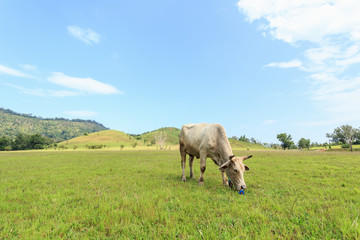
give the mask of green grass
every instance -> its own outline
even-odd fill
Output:
[[[248,188],[244,196],[221,186],[221,174],[209,158],[205,178],[205,186],[199,187],[196,179],[188,179],[186,183],[182,183],[179,151],[46,151],[0,152],[0,239],[22,238],[27,239],[54,239],[61,238],[84,239],[257,239],[360,239],[360,190],[359,186],[360,166],[360,157],[359,153],[339,152],[285,151],[235,151],[236,156],[252,154],[255,156],[246,163],[251,168],[245,177]],[[199,162],[195,160],[195,176],[199,177]],[[185,174],[189,175],[188,167]]]

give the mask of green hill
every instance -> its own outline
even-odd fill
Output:
[[[57,118],[53,119],[49,118],[44,118],[33,116],[30,114],[23,114],[17,113],[11,110],[7,109],[0,108],[0,136],[5,136],[14,137],[21,133],[26,134],[40,134],[54,139],[57,141],[61,141],[74,138],[75,137],[83,135],[85,133],[91,133],[100,131],[108,129],[101,124],[94,121],[88,120],[79,120],[81,119],[70,120],[62,118]]]
[[[114,130],[103,130],[105,131],[94,132],[96,133],[87,134],[59,143],[58,146],[71,149],[75,147],[76,148],[114,148],[114,147],[118,148],[122,145],[126,146],[130,146],[136,142],[138,145],[138,140],[128,134],[120,131]]]
[[[165,136],[165,146],[176,145],[178,144],[178,137],[180,130],[176,128],[168,127],[163,128],[142,134],[127,134],[123,132],[115,130],[107,130],[89,134],[81,136],[62,142],[58,146],[61,148],[75,149],[96,148],[94,149],[103,148],[118,148],[122,145],[127,148],[131,147],[131,148],[135,147],[139,148],[150,147],[155,147],[158,145],[156,139],[157,136],[161,135]]]
[[[95,149],[102,148],[115,148],[120,149],[121,144],[127,149],[133,149],[135,145],[135,149],[153,148],[157,148],[161,147],[157,140],[158,136],[166,136],[163,138],[165,142],[163,145],[163,148],[167,148],[171,146],[171,149],[177,149],[173,147],[178,145],[178,136],[180,132],[180,129],[172,127],[165,127],[153,131],[135,135],[127,134],[123,132],[114,130],[107,130],[89,134],[77,137],[63,142],[57,145],[61,148],[70,149],[87,149],[91,148]],[[234,150],[242,150],[251,149],[249,150],[265,149],[265,147],[259,144],[249,143],[236,140],[232,139],[229,139],[231,145]]]
[[[144,133],[141,136],[140,134],[140,139],[144,141],[145,143],[149,143],[156,144],[156,137],[160,135],[164,135],[165,136],[166,144],[169,145],[175,145],[179,143],[178,137],[180,133],[180,129],[173,127],[165,127],[153,131]]]

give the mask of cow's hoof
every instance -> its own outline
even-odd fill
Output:
[[[182,177],[182,181],[185,182],[186,182],[186,177]]]
[[[204,182],[199,182],[198,184],[199,186],[203,186],[204,184]]]

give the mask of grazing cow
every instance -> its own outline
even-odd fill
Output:
[[[226,135],[225,129],[219,124],[212,124],[202,123],[200,124],[189,124],[183,125],[179,137],[182,171],[182,181],[186,181],[185,172],[186,154],[189,154],[190,178],[194,177],[192,165],[193,167],[193,157],[200,158],[200,170],[201,172],[199,180],[199,185],[203,185],[203,176],[206,169],[206,158],[210,158],[220,167],[219,169],[222,174],[222,178],[224,186],[228,186],[228,182],[225,173],[237,190],[245,189],[246,185],[244,179],[244,172],[250,169],[242,163],[245,160],[253,156],[236,157],[233,155],[231,146]]]

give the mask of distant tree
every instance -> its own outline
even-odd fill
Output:
[[[33,134],[35,135],[31,135],[29,141],[28,145],[29,149],[43,149],[46,144],[46,139],[42,136],[39,134]]]
[[[270,145],[271,148],[275,149],[279,149],[282,147],[278,144],[272,143]]]
[[[20,134],[17,135],[15,139],[12,143],[12,149],[15,150],[23,150],[30,149],[30,136],[25,134],[20,133]]]
[[[310,139],[301,138],[298,142],[298,147],[302,149],[306,149],[305,148],[309,149],[310,147]]]
[[[286,133],[282,133],[277,135],[277,139],[281,142],[281,145],[284,150],[287,148],[290,149],[294,144],[294,142],[290,140],[292,140],[292,138],[290,134],[288,136]]]
[[[7,147],[11,145],[11,141],[8,137],[4,136],[0,138],[0,151],[4,151],[6,148]]]
[[[337,128],[336,128],[332,134],[328,133],[327,132],[326,137],[330,138],[332,142],[341,142],[350,146],[350,150],[353,151],[353,150],[352,146],[354,141],[359,138],[359,133],[360,135],[359,129],[354,128],[350,125],[343,125]]]
[[[122,145],[121,143],[120,148],[122,151],[125,146],[124,144],[123,144]]]
[[[16,140],[12,141],[11,146],[13,150],[19,150],[38,149],[43,149],[48,146],[51,146],[54,142],[54,140],[50,138],[43,136],[39,134],[30,135],[26,134],[18,134],[15,139]]]
[[[137,142],[134,142],[132,145],[133,149],[134,148],[137,146]]]
[[[250,141],[248,140],[250,139],[246,138],[245,134],[243,137],[242,135],[239,139],[239,141],[248,142]]]
[[[164,149],[164,148],[166,144],[167,137],[166,137],[165,133],[161,132],[157,134],[156,133],[155,138],[156,144],[161,150]]]

